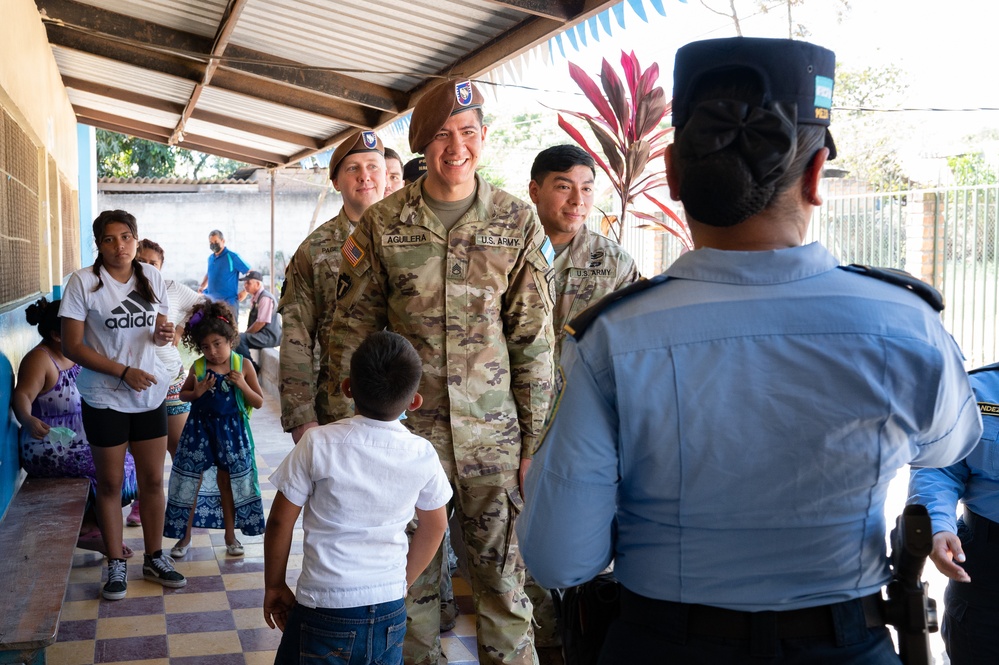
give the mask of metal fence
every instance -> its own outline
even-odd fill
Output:
[[[999,185],[826,195],[824,204],[815,212],[806,242],[820,241],[843,263],[855,263],[903,269],[929,282],[944,295],[945,305],[942,320],[964,351],[967,367],[972,368],[999,361],[999,341],[996,328],[999,306]],[[641,228],[639,220],[628,219],[621,243],[636,259],[643,274],[647,276],[663,271],[682,251],[680,243],[669,234]],[[599,233],[599,216],[587,223]]]

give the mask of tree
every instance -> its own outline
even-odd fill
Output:
[[[969,153],[947,157],[947,163],[953,174],[957,185],[962,186],[969,186],[995,184],[999,181],[996,171],[987,163],[982,153]]]
[[[907,134],[899,115],[885,110],[900,107],[908,87],[905,72],[896,66],[876,67],[868,66],[861,69],[852,69],[837,63],[835,84],[836,116],[832,129],[839,155],[836,161],[837,165],[847,170],[853,178],[867,182],[879,191],[908,186],[910,182],[898,156],[901,138]]]
[[[105,130],[97,129],[96,134],[97,164],[97,177],[142,178],[179,177],[227,177],[246,164],[237,161],[166,145]]]
[[[794,20],[793,8],[803,6],[807,0],[754,0],[754,8],[757,13],[765,14],[781,9],[786,11],[787,25],[787,39],[797,38],[802,39],[809,36],[810,32],[804,24]],[[704,0],[700,0],[702,6],[714,13],[724,16],[732,21],[737,35],[743,36],[741,21],[736,5],[736,0],[728,0],[728,11],[722,11],[710,5]],[[850,9],[849,0],[837,0],[840,16]]]

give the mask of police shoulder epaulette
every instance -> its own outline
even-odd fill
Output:
[[[607,295],[602,298],[593,305],[587,308],[571,321],[564,326],[565,331],[578,341],[596,318],[610,307],[620,301],[664,282],[669,278],[665,274],[660,274],[648,279],[642,279]]]
[[[936,311],[941,312],[944,308],[944,302],[943,297],[939,291],[905,271],[889,268],[881,268],[857,264],[838,266],[843,270],[875,278],[888,283],[908,289],[920,297]]]
[[[968,371],[969,376],[970,375],[983,372],[994,371],[999,370],[999,363],[994,363],[986,366],[976,368]]]

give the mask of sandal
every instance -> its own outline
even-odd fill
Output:
[[[171,557],[176,558],[183,558],[187,553],[191,545],[190,541],[186,544],[182,544],[182,540],[178,540],[176,544],[172,548],[170,552]]]
[[[241,543],[236,539],[232,544],[226,544],[226,549],[227,555],[234,556],[242,556],[244,553],[244,549]]]

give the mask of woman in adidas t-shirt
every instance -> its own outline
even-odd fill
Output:
[[[82,366],[77,382],[83,401],[81,414],[97,471],[97,509],[108,557],[108,579],[101,593],[109,601],[126,597],[126,572],[121,550],[122,520],[120,496],[126,448],[130,449],[135,460],[145,552],[143,578],[171,587],[183,587],[187,582],[161,551],[164,516],[163,470],[168,432],[165,398],[169,383],[166,371],[154,348],[173,342],[174,326],[167,321],[168,301],[165,282],[157,270],[136,261],[138,238],[136,219],[123,210],[103,211],[92,224],[98,252],[94,265],[74,272],[68,281],[60,308],[64,354]]]

